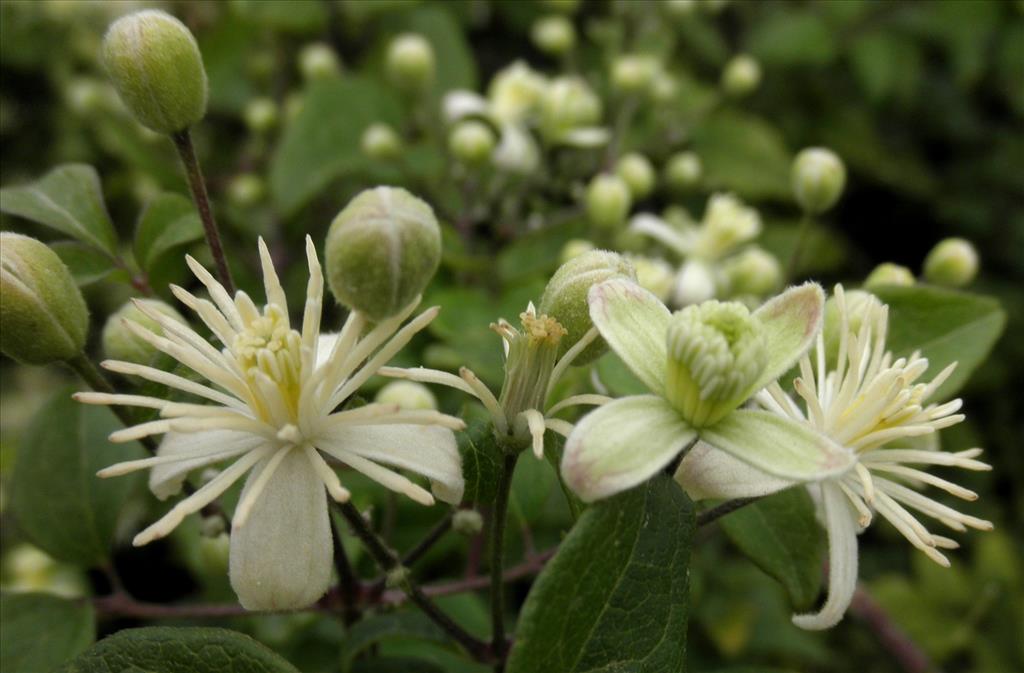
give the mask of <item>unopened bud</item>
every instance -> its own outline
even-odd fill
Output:
[[[396,404],[401,408],[407,410],[436,410],[438,406],[435,396],[425,385],[411,381],[393,381],[382,387],[375,397],[376,403],[389,404]]]
[[[495,119],[504,124],[522,122],[538,108],[547,86],[546,78],[532,69],[522,61],[517,61],[496,74],[489,85],[488,94],[491,112]]]
[[[630,255],[626,257],[633,264],[636,270],[637,282],[640,286],[654,294],[661,302],[666,302],[672,293],[675,277],[674,269],[666,261],[637,255]]]
[[[110,26],[103,40],[102,57],[111,79],[125,105],[141,124],[159,133],[172,133],[184,130],[204,118],[207,104],[207,78],[197,42],[187,27],[171,15],[159,10],[144,10],[120,18]]]
[[[453,514],[452,525],[452,529],[459,534],[469,537],[475,536],[481,532],[483,528],[483,518],[481,514],[474,510],[464,509],[460,509]]]
[[[626,54],[618,57],[612,64],[611,79],[612,86],[617,90],[627,93],[638,93],[648,90],[651,86],[658,72],[658,63],[652,56],[640,54]]]
[[[667,12],[674,17],[679,18],[691,16],[697,9],[697,0],[667,0],[662,4]]]
[[[158,352],[154,346],[140,337],[125,324],[126,320],[135,323],[160,336],[165,333],[159,323],[147,313],[157,313],[183,323],[184,319],[174,308],[161,300],[153,299],[138,299],[126,303],[109,317],[103,329],[101,340],[104,354],[106,358],[145,364],[150,363]]]
[[[716,293],[716,283],[711,267],[701,259],[688,259],[682,266],[676,277],[673,292],[673,303],[678,306],[688,306],[706,301],[714,297]]]
[[[746,295],[765,296],[779,289],[782,282],[782,269],[777,257],[759,248],[754,247],[744,251],[727,260],[724,264],[724,274],[728,282],[731,293],[735,295]]]
[[[583,239],[570,239],[563,247],[560,253],[559,258],[560,264],[564,264],[570,260],[596,249],[596,247],[591,241]]]
[[[979,257],[973,245],[967,240],[960,238],[950,238],[942,241],[935,246],[927,256],[924,263],[924,275],[929,282],[950,287],[962,287],[970,283],[976,277],[979,266]]]
[[[304,80],[310,82],[320,81],[334,78],[340,75],[342,70],[341,62],[335,52],[329,45],[322,43],[314,43],[304,46],[299,54],[298,61],[299,69]]]
[[[915,284],[915,278],[913,273],[907,267],[892,263],[882,263],[876,267],[867,277],[864,282],[864,287],[870,289],[884,285],[894,285],[909,286]]]
[[[694,152],[687,151],[674,154],[669,159],[664,168],[664,181],[670,190],[679,193],[691,190],[699,184],[702,176],[702,164],[698,155]]]
[[[406,33],[395,38],[389,46],[386,63],[388,76],[395,85],[406,92],[419,92],[429,87],[433,81],[435,70],[435,57],[433,47],[425,38],[418,34]]]
[[[620,158],[616,165],[616,172],[626,183],[634,200],[641,200],[650,194],[654,188],[656,179],[655,171],[651,163],[644,155],[637,153],[628,153]]]
[[[399,565],[388,571],[385,576],[385,584],[388,589],[399,589],[405,587],[409,580],[411,573],[407,567]]]
[[[609,174],[602,174],[595,176],[588,187],[585,205],[589,220],[596,226],[603,229],[616,229],[624,223],[632,205],[632,198],[629,188],[624,180],[620,176]]]
[[[679,85],[676,79],[671,74],[659,69],[651,85],[650,93],[653,100],[659,103],[670,103],[676,98],[679,92]]]
[[[534,24],[531,30],[531,39],[538,49],[550,55],[559,56],[569,52],[574,47],[576,40],[575,28],[569,19],[560,15],[550,15],[538,19]]]
[[[84,300],[67,267],[50,248],[36,239],[9,232],[0,233],[0,351],[17,361],[26,364],[40,364],[71,359],[80,354],[84,348],[88,327],[88,313]]]
[[[865,319],[876,325],[883,313],[884,305],[874,294],[861,290],[848,290],[843,293],[843,303],[845,304],[846,328],[847,334],[860,334]],[[827,354],[830,359],[835,357],[838,352],[843,330],[842,315],[836,295],[826,300],[822,332]]]
[[[261,134],[269,131],[278,123],[279,117],[278,105],[273,100],[266,98],[258,98],[249,102],[246,106],[243,115],[246,124],[249,129],[255,133]]]
[[[806,148],[799,153],[794,162],[792,172],[792,180],[795,197],[802,209],[809,214],[819,214],[831,208],[842,194],[846,179],[846,172],[843,162],[834,152],[825,148]]]
[[[330,289],[339,302],[363,313],[372,320],[378,321],[396,314],[421,294],[439,265],[441,249],[440,229],[433,211],[428,204],[401,188],[379,187],[361,192],[341,211],[331,224],[326,241],[326,273]]]
[[[397,132],[389,124],[377,122],[367,127],[361,138],[361,150],[368,157],[375,160],[388,161],[395,159],[402,153],[402,142]]]
[[[540,117],[541,132],[548,139],[557,140],[573,129],[594,125],[600,121],[602,112],[601,101],[585,82],[577,77],[568,76],[554,79],[544,92],[541,102]]]
[[[513,173],[524,174],[532,173],[539,166],[540,155],[538,146],[531,132],[516,124],[508,124],[502,128],[499,145],[492,152],[492,160],[495,166],[502,170]]]
[[[228,186],[228,198],[232,204],[241,208],[249,208],[261,201],[266,193],[266,186],[264,180],[258,175],[248,173],[239,175],[232,179]]]
[[[751,93],[759,86],[761,79],[761,68],[758,62],[749,55],[741,54],[731,59],[727,64],[722,74],[722,87],[727,94],[736,97],[742,97]]]
[[[738,198],[731,194],[713,194],[709,200],[694,252],[700,256],[712,260],[721,258],[743,243],[747,242],[759,235],[762,227],[760,215],[754,208],[747,206]]]
[[[470,165],[480,165],[489,160],[497,142],[492,129],[485,123],[475,120],[461,121],[454,127],[449,136],[448,143],[451,154],[461,162]]]

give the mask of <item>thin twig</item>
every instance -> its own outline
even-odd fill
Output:
[[[422,540],[401,557],[401,566],[410,567],[424,555],[451,529],[454,512],[450,512],[431,529]],[[371,593],[378,596],[383,590],[386,583],[386,577],[380,577],[372,586]]]
[[[491,582],[492,637],[491,647],[497,658],[496,671],[502,671],[506,651],[507,641],[504,625],[504,586],[503,571],[505,532],[511,485],[518,454],[512,454],[505,457],[503,469],[500,475],[494,509],[492,513],[491,528],[491,564],[490,568]]]
[[[865,622],[883,646],[906,673],[926,673],[936,670],[927,656],[919,647],[899,626],[894,623],[888,614],[867,591],[862,585],[858,585],[850,606],[850,613]]]
[[[760,499],[760,495],[755,497],[739,498],[727,501],[717,506],[699,513],[696,519],[697,527],[702,527],[747,505]]]
[[[360,587],[358,579],[343,546],[341,532],[337,525],[332,525],[334,544],[334,557],[335,567],[339,576],[339,584],[338,591],[340,596],[343,622],[347,626],[354,624],[361,616],[361,610],[359,604]]]

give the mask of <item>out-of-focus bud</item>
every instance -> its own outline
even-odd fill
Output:
[[[316,42],[303,47],[298,56],[298,62],[300,73],[306,82],[320,81],[338,77],[342,71],[342,65],[335,51],[328,44]]]
[[[266,98],[258,98],[250,101],[246,106],[243,113],[244,120],[248,128],[253,132],[259,134],[266,133],[276,126],[279,120],[279,110],[277,105],[272,99]]]
[[[83,571],[69,564],[60,563],[37,548],[26,544],[21,544],[7,550],[1,563],[0,586],[5,592],[43,592],[67,598],[80,598],[87,593],[87,582]]]
[[[258,175],[247,173],[239,175],[232,179],[228,186],[228,197],[230,202],[237,207],[244,208],[252,207],[261,201],[266,196],[266,186],[264,180]]]
[[[668,103],[674,101],[679,92],[679,85],[675,77],[661,69],[660,68],[651,85],[650,93],[653,100],[660,103]]]
[[[792,180],[795,197],[798,203],[805,212],[811,214],[820,214],[833,206],[842,194],[846,179],[846,171],[843,163],[839,157],[829,149],[813,147],[802,150],[795,159],[792,170]]]
[[[446,92],[442,100],[442,113],[447,124],[453,124],[467,117],[488,118],[488,101],[474,91],[459,89]]]
[[[326,241],[326,273],[330,289],[339,302],[363,313],[371,320],[380,321],[401,311],[422,292],[438,267],[441,251],[440,229],[432,209],[428,204],[401,188],[379,187],[361,192],[341,211],[331,224]]]
[[[425,385],[412,381],[393,381],[382,387],[375,397],[376,403],[389,404],[396,404],[404,410],[434,410],[438,408],[437,401],[433,393]]]
[[[23,364],[42,364],[74,358],[83,351],[88,328],[88,313],[84,300],[67,267],[49,247],[34,238],[9,232],[0,233],[0,352]]]
[[[215,535],[204,535],[199,538],[198,542],[199,560],[202,566],[202,570],[212,576],[222,576],[228,572],[229,566],[230,538],[226,532],[222,532]]]
[[[681,193],[694,189],[700,182],[702,175],[702,164],[698,155],[690,150],[671,155],[664,168],[664,180],[669,189],[677,193]]]
[[[433,82],[435,71],[435,57],[433,47],[422,35],[407,33],[398,36],[391,43],[388,50],[386,64],[388,76],[395,85],[406,92],[413,93],[421,92],[430,87]]]
[[[571,14],[576,12],[580,4],[580,0],[541,0],[543,6],[549,10],[565,14]]]
[[[585,206],[589,220],[597,227],[605,229],[616,229],[624,223],[632,205],[632,199],[630,190],[627,184],[621,177],[611,174],[599,174],[593,178],[587,190]]]
[[[65,99],[69,107],[77,114],[83,116],[88,116],[101,111],[107,107],[109,97],[112,93],[107,83],[85,77],[78,77],[69,82],[65,91]]]
[[[738,97],[746,96],[758,88],[761,80],[761,66],[752,56],[742,54],[734,57],[728,62],[722,74],[721,83],[723,90],[731,96]]]
[[[162,327],[150,314],[155,313],[183,323],[184,319],[173,307],[162,301],[155,299],[138,299],[127,302],[111,315],[104,326],[101,339],[104,356],[110,359],[146,364],[150,363],[159,351],[154,346],[141,338],[124,323],[130,321],[160,336],[164,334]]]
[[[678,306],[686,306],[703,302],[713,298],[716,292],[716,285],[712,270],[706,263],[698,259],[690,259],[683,264],[676,276],[673,292],[673,303]]]
[[[538,146],[532,134],[521,126],[510,124],[502,128],[499,143],[492,155],[492,160],[495,166],[502,170],[513,173],[526,174],[533,172],[539,164],[540,158]]]
[[[602,108],[600,100],[597,96],[583,80],[577,77],[568,76],[558,78],[552,81],[545,91],[541,103],[541,130],[546,138],[556,139],[577,128],[596,124],[601,120]]]
[[[881,313],[882,303],[874,294],[861,290],[849,290],[844,292],[844,299],[846,306],[847,323],[846,328],[849,333],[858,334],[865,320],[877,320]],[[843,326],[837,298],[833,296],[828,299],[825,305],[825,312],[822,332],[828,357],[834,359],[838,351]]]
[[[448,144],[449,150],[453,156],[461,162],[470,165],[479,165],[489,160],[496,144],[495,134],[489,126],[482,122],[474,120],[461,121],[454,127],[449,135]]]
[[[481,514],[475,510],[465,509],[460,509],[455,512],[452,521],[452,529],[459,534],[469,537],[475,536],[481,532],[483,528],[483,518]]]
[[[590,316],[587,296],[591,286],[615,277],[623,277],[636,280],[636,271],[629,261],[617,253],[601,250],[593,250],[570,259],[557,270],[547,285],[539,305],[540,312],[556,319],[568,332],[561,340],[559,354],[563,354],[578,342],[593,326]],[[575,359],[574,364],[581,365],[592,361],[605,352],[607,344],[599,337]]]
[[[617,57],[612,64],[611,73],[611,83],[614,88],[625,93],[634,94],[644,92],[650,88],[659,70],[659,65],[656,59],[651,56],[643,54],[628,54]]]
[[[361,149],[366,156],[374,160],[387,161],[393,160],[399,156],[402,150],[402,142],[397,132],[390,125],[379,122],[372,124],[365,129],[361,139]]]
[[[550,15],[538,19],[531,28],[531,38],[536,47],[543,52],[555,56],[560,56],[572,50],[575,45],[576,39],[575,28],[569,19],[561,15]]]
[[[171,15],[159,10],[144,10],[122,17],[110,26],[103,41],[102,57],[113,84],[125,105],[140,123],[156,132],[168,134],[184,130],[204,118],[207,104],[207,77],[196,40],[187,27]]]
[[[735,295],[752,295],[763,297],[778,290],[782,282],[782,269],[777,257],[759,248],[753,247],[742,252],[727,260],[723,266],[723,272],[728,284],[730,292]]]
[[[948,238],[937,244],[928,254],[924,263],[924,276],[930,283],[951,287],[962,287],[973,281],[977,274],[979,266],[979,257],[973,245],[968,241],[962,238]]]
[[[694,252],[703,258],[712,260],[721,258],[741,244],[751,240],[760,234],[762,225],[760,215],[754,208],[747,206],[738,198],[731,194],[713,194],[708,203]]]
[[[503,124],[516,123],[523,121],[538,109],[547,87],[547,79],[532,69],[522,61],[517,61],[496,74],[489,85],[488,92],[491,113],[497,121]]]
[[[907,267],[892,263],[882,263],[877,266],[867,277],[864,282],[864,288],[871,289],[883,285],[894,285],[909,286],[915,284],[915,278],[913,273]]]
[[[591,241],[583,239],[571,239],[562,248],[559,258],[560,264],[564,264],[570,260],[596,249],[596,247]]]
[[[640,153],[628,153],[620,158],[615,167],[617,175],[625,181],[634,199],[639,200],[649,195],[654,189],[656,178],[655,171],[650,161]]]
[[[657,259],[636,255],[627,255],[627,259],[633,264],[636,270],[638,284],[652,293],[663,302],[667,301],[672,293],[675,278],[675,274],[672,266],[662,259]]]
[[[671,16],[679,18],[691,16],[697,10],[697,4],[696,0],[667,0],[663,4],[664,8]]]

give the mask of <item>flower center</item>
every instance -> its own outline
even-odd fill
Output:
[[[292,422],[297,418],[298,401],[301,388],[301,334],[290,327],[285,316],[276,305],[270,304],[265,307],[263,315],[252,320],[234,339],[232,350],[238,363],[254,392],[257,410],[264,419],[275,423]]]

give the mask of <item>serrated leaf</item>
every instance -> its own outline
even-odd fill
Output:
[[[109,256],[93,247],[73,241],[59,241],[50,244],[51,249],[57,254],[68,268],[78,287],[84,287],[104,279],[113,273],[124,271],[117,267]]]
[[[0,211],[25,218],[58,231],[113,255],[117,255],[117,236],[105,206],[99,177],[94,167],[84,164],[64,164],[53,169],[40,179],[27,185],[0,189]]]
[[[133,244],[136,260],[140,266],[148,272],[157,264],[164,255],[177,247],[190,243],[203,237],[203,228],[198,214],[191,200],[179,194],[173,193],[162,193],[149,202],[141,214],[137,225]]]
[[[471,423],[465,431],[457,434],[457,443],[461,457],[465,487],[463,503],[469,505],[490,504],[495,498],[499,477],[503,464],[503,457],[494,440],[491,424],[487,421]]]
[[[694,526],[693,504],[667,475],[660,475],[641,486],[594,505],[585,512],[536,581],[524,605],[507,669],[508,673],[534,673],[538,671],[624,673],[677,673],[684,669],[689,596],[688,592],[690,555]]]
[[[418,612],[396,612],[368,617],[358,622],[351,627],[342,645],[340,658],[342,671],[346,673],[352,669],[354,661],[359,654],[382,641],[395,638],[422,640],[443,643],[448,642],[447,636],[423,614]]]
[[[872,289],[873,293],[889,306],[889,332],[887,346],[898,357],[908,355],[918,349],[929,361],[929,367],[924,376],[928,380],[954,361],[958,362],[957,368],[949,378],[932,396],[933,401],[949,399],[965,384],[973,371],[983,362],[1002,333],[1006,322],[1006,316],[997,299],[965,292],[924,285],[917,285],[909,287],[887,286]]]
[[[140,479],[140,474],[103,480],[95,476],[98,470],[114,463],[143,457],[147,454],[138,443],[111,444],[106,436],[122,426],[109,409],[80,404],[69,398],[73,389],[62,389],[36,414],[25,433],[10,483],[11,508],[19,527],[33,543],[55,558],[85,566],[93,566],[109,558],[116,523],[123,503]]]
[[[745,198],[754,200],[766,198],[789,199],[791,191],[789,180],[791,157],[779,131],[765,120],[749,114],[726,111],[718,113],[693,129],[694,148],[703,162],[705,183],[712,189],[733,191]]]
[[[290,663],[265,646],[246,635],[225,629],[196,627],[148,627],[124,630],[102,640],[60,669],[58,673],[120,673],[130,671],[134,673],[299,673]]]
[[[804,487],[795,487],[775,494],[743,507],[720,520],[720,525],[735,545],[766,573],[780,582],[786,591],[795,610],[805,610],[813,604],[819,591],[825,547],[824,535],[815,518],[814,505]]]
[[[95,616],[91,603],[86,600],[70,600],[43,593],[4,593],[0,594],[0,665],[1,671],[20,672],[48,671],[87,649],[95,638]]]

